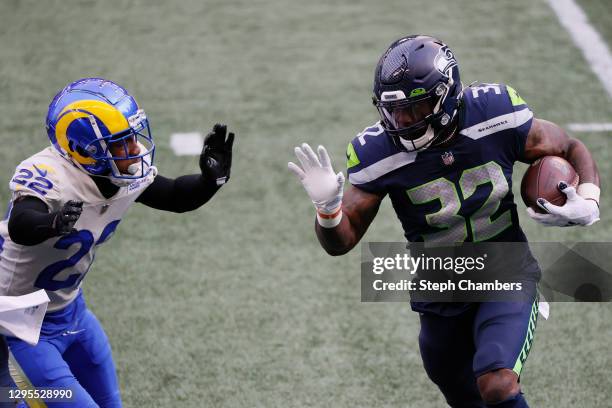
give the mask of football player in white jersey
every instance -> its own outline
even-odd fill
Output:
[[[201,174],[187,175],[172,179],[158,175],[153,163],[155,148],[145,113],[123,87],[102,78],[85,78],[70,84],[57,94],[49,106],[46,122],[47,132],[52,145],[20,163],[10,183],[12,197],[7,217],[0,224],[0,295],[22,295],[44,288],[51,299],[42,326],[39,344],[32,346],[14,337],[7,338],[11,352],[15,359],[19,388],[46,387],[71,389],[73,401],[53,404],[58,407],[121,407],[121,401],[115,369],[108,340],[98,320],[87,308],[81,290],[81,284],[93,261],[96,248],[110,238],[125,213],[135,201],[157,209],[179,213],[194,210],[208,201],[229,178],[234,134],[228,133],[226,126],[217,124],[206,138],[200,159]]]

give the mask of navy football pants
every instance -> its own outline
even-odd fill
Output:
[[[449,404],[455,408],[467,408],[486,407],[480,396],[476,381],[477,377],[496,369],[507,368],[516,372],[519,376],[528,354],[533,338],[538,312],[537,303],[501,302],[478,303],[460,315],[448,317],[429,313],[420,313],[421,329],[418,340],[425,369],[429,377],[441,390]]]

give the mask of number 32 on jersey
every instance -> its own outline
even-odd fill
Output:
[[[440,204],[440,211],[425,215],[428,225],[437,228],[444,228],[443,230],[422,236],[425,242],[444,243],[463,242],[468,236],[468,228],[471,228],[473,240],[475,242],[488,240],[503,231],[512,224],[510,209],[505,211],[493,221],[492,217],[499,208],[500,200],[509,192],[509,186],[502,169],[497,163],[491,161],[483,165],[464,170],[459,180],[459,190],[451,180],[442,177],[406,191],[413,204],[423,204],[437,200]],[[491,182],[492,189],[482,206],[467,217],[459,215],[461,204],[460,193],[464,202],[474,195],[478,186],[483,185]]]

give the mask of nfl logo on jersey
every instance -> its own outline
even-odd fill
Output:
[[[454,162],[454,157],[452,153],[453,152],[445,152],[445,153],[441,155],[442,160],[445,165],[449,166],[453,164]]]

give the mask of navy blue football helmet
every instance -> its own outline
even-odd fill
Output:
[[[402,38],[394,42],[381,57],[375,71],[373,102],[380,114],[382,126],[393,139],[395,143],[409,151],[424,149],[433,144],[449,138],[452,134],[462,93],[458,65],[454,55],[447,45],[433,37],[421,35],[415,35]]]

